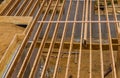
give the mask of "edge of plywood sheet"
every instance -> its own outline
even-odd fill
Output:
[[[24,37],[24,35],[22,34],[20,35],[15,35],[14,38],[10,44],[10,45],[7,49],[4,55],[0,61],[0,76],[1,78],[4,72],[7,67],[7,66],[9,63],[9,62],[13,55],[17,47],[19,46],[22,41]]]
[[[25,31],[26,33],[28,29],[29,29],[31,21],[32,21],[32,17],[28,17],[16,16],[0,16],[0,23],[6,23],[21,24],[26,24],[27,26],[24,32],[20,34],[16,34],[10,44],[5,52],[5,53],[0,61],[0,78],[1,78],[7,68],[7,67],[11,60],[16,50],[20,45],[25,36]]]
[[[26,17],[22,16],[0,16],[0,22],[4,23],[8,23],[19,24],[26,24],[27,25],[31,22],[32,18],[33,17],[25,16]]]

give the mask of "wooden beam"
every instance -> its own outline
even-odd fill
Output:
[[[117,67],[117,72],[118,78],[120,77],[120,46],[118,47],[117,58],[117,65],[116,63]],[[120,27],[118,29],[118,35],[119,41],[118,42],[120,45]],[[118,24],[120,25],[120,23]]]
[[[5,52],[5,53],[0,61],[0,77],[4,76],[3,75],[3,73],[5,73],[6,68],[7,70],[8,65],[10,62],[12,58],[15,53],[16,50],[20,45],[22,41],[23,40],[26,33],[22,32],[24,33],[18,34],[16,34],[10,44]],[[26,27],[25,32],[27,32],[30,26],[29,25],[31,23],[32,19],[32,17],[28,17],[18,16],[0,16],[0,23],[9,23],[7,24],[12,23],[18,25],[19,24],[28,25],[27,28]]]
[[[118,46],[120,46],[120,43],[119,45],[117,39],[112,39],[113,44],[113,48],[114,50],[118,50]],[[66,41],[62,44],[64,45],[63,48],[64,49],[69,49],[70,43],[70,41]],[[80,46],[79,42],[73,42],[73,48],[74,50],[79,49]],[[99,43],[92,43],[92,47],[94,47],[91,49],[95,50],[99,50],[99,45],[100,47]],[[105,43],[107,44],[103,43],[105,44],[102,44],[103,50],[108,50],[109,48],[109,44]],[[56,41],[54,45],[56,46],[53,48],[58,49],[59,49],[60,45],[60,41],[58,41],[60,40]],[[49,47],[51,43],[51,41],[49,40],[47,40],[44,47],[46,48],[50,48]],[[85,50],[89,50],[91,48],[89,47],[90,45],[87,41],[87,43],[86,47],[81,47]],[[36,48],[40,48],[39,47],[41,43],[41,41],[37,41]],[[33,42],[31,41],[27,42],[29,43],[29,45]],[[28,45],[27,47],[29,47]],[[58,51],[58,50],[57,49],[57,51]]]
[[[11,43],[10,42],[10,46],[8,48],[0,61],[0,76],[1,78],[6,69],[10,61],[11,58],[12,60],[12,57],[16,49],[20,44],[20,43],[24,37],[24,35],[15,35],[15,36]]]
[[[19,24],[23,24],[27,25],[31,22],[32,18],[32,17],[27,16],[29,17],[17,16],[0,16],[0,23],[8,23]]]

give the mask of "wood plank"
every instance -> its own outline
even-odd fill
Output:
[[[9,62],[13,55],[16,49],[20,44],[20,43],[24,37],[24,35],[15,35],[15,37],[14,38],[10,44],[10,45],[7,49],[4,55],[0,61],[0,77],[2,77],[3,73],[7,67],[9,63]]]
[[[25,28],[14,25],[16,24],[6,23],[0,23],[0,59],[1,59],[6,50],[13,38],[14,38],[15,34],[22,34],[24,32]]]
[[[17,34],[26,34],[24,33],[28,31],[26,30],[28,30],[30,26],[28,24],[31,22],[32,18],[33,17],[23,17],[17,16],[19,17],[7,16],[0,16],[0,36],[1,34],[0,39],[0,60],[3,55],[5,51],[14,37],[16,33]],[[28,25],[26,29],[22,27],[17,26],[14,24],[18,24],[23,25],[21,24],[25,25],[23,24]]]
[[[118,46],[119,46],[117,39],[114,39],[112,40],[113,44],[113,48],[114,50],[118,50]],[[70,43],[70,41],[68,40],[64,42],[63,44],[63,46],[64,44],[63,49],[69,49]],[[78,50],[80,46],[79,42],[73,42],[73,50],[77,50],[76,49]],[[93,42],[92,45],[93,48],[91,49],[95,50],[99,50],[99,42],[97,43]],[[60,42],[58,39],[55,43],[55,45],[54,49],[58,49],[56,50],[53,51],[58,51],[58,50],[60,46]],[[103,45],[102,43],[103,50],[108,50],[109,48],[109,44],[108,43],[104,43]],[[49,40],[47,40],[45,46],[43,46],[47,49],[48,49],[51,43],[51,41]],[[89,47],[90,45],[88,41],[86,47],[83,47],[84,50],[88,50],[91,48]],[[40,48],[39,47],[41,43],[41,41],[37,41],[36,48]],[[29,45],[33,42],[29,41],[29,43],[28,41]],[[103,42],[105,42],[104,40]],[[27,47],[29,47],[28,45]]]
[[[120,78],[120,46],[118,47],[117,58],[117,72],[118,78]],[[119,42],[118,40],[119,45],[120,43],[120,28],[119,26],[118,33]],[[120,23],[119,24],[120,26]]]
[[[15,51],[21,43],[25,35],[25,31],[26,33],[27,31],[28,30],[30,26],[29,24],[31,23],[32,19],[32,17],[26,17],[16,16],[18,17],[14,16],[16,17],[12,16],[0,16],[0,32],[1,36],[3,33],[3,37],[6,37],[4,38],[0,38],[1,44],[4,43],[8,44],[6,45],[2,45],[3,47],[7,46],[6,47],[2,54],[2,57],[0,57],[0,77],[2,77],[3,73],[3,71],[4,73],[7,67],[10,62],[10,59],[11,61],[13,55]],[[16,26],[16,24],[23,24],[28,25],[26,29],[22,27]],[[1,54],[1,50],[0,52]]]
[[[8,23],[19,24],[23,24],[27,25],[31,22],[32,18],[32,17],[27,16],[29,17],[19,16],[0,16],[0,24],[1,22],[4,23]]]

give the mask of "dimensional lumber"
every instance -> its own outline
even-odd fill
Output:
[[[17,24],[15,25],[19,24],[23,24],[28,25],[31,21],[32,17],[29,17],[17,16],[12,17],[14,16],[0,16],[0,23],[8,23]]]
[[[0,59],[1,59],[5,52],[5,51],[14,37],[16,33],[17,34],[24,33],[22,32],[26,29],[19,27],[16,26],[16,25],[9,23],[0,23]]]
[[[7,46],[9,45],[5,46],[9,48],[4,48],[6,49],[3,51],[4,53],[2,56],[0,63],[0,71],[1,69],[0,74],[1,78],[7,68],[8,64],[9,66],[10,58],[11,60],[16,50],[20,45],[20,44],[23,39],[24,35],[14,35],[14,38],[11,39],[14,39],[10,41],[12,42],[8,44],[11,45],[9,47]],[[8,42],[7,41],[7,43],[8,43]]]
[[[116,63],[117,69],[118,77],[120,77],[120,73],[119,75],[120,71],[120,45],[118,48],[119,53],[118,51],[117,56],[117,65]],[[120,42],[120,27],[118,30],[118,39],[119,37],[118,42],[119,44]],[[120,23],[119,24],[120,26]]]
[[[17,25],[22,24],[28,25],[30,23],[32,19],[32,17],[27,17],[15,16],[17,17],[9,16],[0,16],[0,71],[1,69],[0,74],[0,76],[3,74],[4,70],[6,67],[11,58],[14,53],[13,53],[22,40],[23,40],[24,32],[28,30],[22,27],[17,26]],[[20,34],[23,36],[18,35],[16,34]],[[28,28],[30,26],[26,27]],[[9,46],[10,44],[10,48]]]
[[[8,48],[5,55],[4,56],[5,60],[9,55],[9,52],[13,54],[8,58],[12,58],[6,61],[6,63],[5,68],[2,69],[2,65],[4,64],[3,58],[1,61],[0,68],[3,70],[0,74],[1,77],[10,78],[38,78],[92,78],[119,78],[120,71],[119,67],[120,55],[119,57],[120,52],[119,48],[120,44],[119,42],[120,38],[119,33],[120,35],[119,26],[120,20],[120,16],[118,12],[119,4],[120,3],[116,4],[114,0],[109,0],[110,1],[110,5],[108,5],[108,0],[103,0],[102,1],[103,5],[104,3],[103,13],[101,13],[101,0],[63,0],[61,3],[60,0],[15,0],[14,4],[13,2],[12,4],[12,0],[9,3],[0,13],[1,16],[9,16],[13,17],[20,16],[33,16],[33,18],[32,22],[28,24],[27,28],[24,34],[16,35],[11,43]],[[58,13],[56,11],[59,9]],[[115,6],[118,5],[118,7]],[[5,8],[8,7],[10,8]]]
[[[1,47],[0,54],[3,54],[1,56],[3,56],[4,52],[12,40],[15,35],[15,34],[19,33],[20,34],[21,33],[22,34],[25,30],[26,29],[16,26],[20,24],[25,25],[23,24],[28,25],[29,24],[32,18],[33,17],[24,17],[18,16],[14,17],[10,16],[0,16],[0,35],[1,33],[0,39],[0,43]],[[1,57],[0,58],[1,60]]]

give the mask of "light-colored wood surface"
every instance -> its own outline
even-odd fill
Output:
[[[5,51],[14,37],[16,33],[17,34],[23,34],[23,33],[25,30],[26,29],[18,26],[15,25],[18,24],[23,24],[28,25],[32,19],[32,17],[24,17],[20,16],[22,17],[18,16],[17,17],[11,16],[0,16],[0,60],[3,55]]]
[[[8,65],[8,64],[10,61],[13,55],[16,50],[16,48],[18,48],[21,42],[24,37],[24,35],[15,35],[14,38],[13,37],[10,43],[10,46],[5,46],[7,47],[5,53],[4,51],[4,55],[3,55],[1,60],[0,61],[0,71],[1,69],[0,73],[0,76],[1,78],[6,69]],[[8,43],[7,42],[7,44],[8,44]]]
[[[25,24],[25,25],[29,24],[32,18],[32,17],[27,16],[29,17],[19,16],[0,16],[0,23],[7,23],[20,24]]]
[[[109,50],[107,54],[103,51],[101,46],[100,47],[101,52],[97,51],[98,52],[91,51],[91,48],[88,52],[87,50],[88,53],[86,53],[83,51],[82,50],[78,51],[81,57],[79,57],[79,59],[81,58],[81,69],[80,76],[83,78],[88,78],[90,73],[91,74],[92,74],[94,78],[98,78],[101,77],[100,71],[101,72],[104,74],[104,69],[102,70],[100,69],[103,65],[105,69],[106,71],[106,67],[108,67],[110,63],[112,63],[114,67],[114,60],[112,57],[112,62],[111,62]],[[77,72],[77,68],[79,70],[79,66],[78,68],[77,67],[77,63],[76,66],[73,61],[74,58],[72,54],[71,57],[71,59],[69,55],[68,58],[68,63],[66,58],[57,57],[59,58],[61,62],[59,62],[62,68],[63,72],[58,74],[58,78],[60,78],[64,77],[66,68],[69,67],[69,71],[67,69],[68,78],[70,74],[73,74],[73,78],[77,76]],[[32,32],[32,28],[36,25],[33,24],[36,23],[37,19],[37,18],[40,14],[36,14],[35,21],[32,22],[35,22],[31,25],[31,29],[30,29],[25,37],[23,42],[20,48],[17,53],[18,53],[14,59],[14,61],[13,61],[9,71],[8,70],[7,78],[8,78],[12,75],[10,74],[14,74],[14,72],[17,72],[14,70],[18,68],[16,67],[19,62],[18,60],[20,59],[22,53],[25,46],[26,43],[27,45],[27,41],[28,41],[31,34],[30,33]],[[31,45],[25,57],[23,64],[19,64],[22,65],[20,69],[16,71],[21,71],[19,76],[15,76],[20,78],[22,77],[20,77],[23,72],[24,75],[23,71],[28,70],[27,67],[27,65],[29,61],[31,62],[30,58],[33,56],[32,52],[34,53],[36,52],[33,52],[33,48],[36,44],[39,32],[40,32],[41,28],[34,30],[36,31],[36,35],[34,35],[34,41]],[[35,61],[32,62],[32,64],[34,64],[32,68],[33,68],[33,71],[31,71],[32,76],[34,73],[35,75],[34,70],[40,69],[38,68],[37,68],[39,61],[41,57],[40,58],[43,48],[44,45],[47,41],[47,35],[49,30],[50,32],[50,28],[51,24],[50,23],[46,26],[48,27],[46,31],[45,29],[45,34],[43,34],[44,36],[42,40],[42,42],[37,54],[37,56],[35,56]],[[57,29],[56,27],[54,34],[55,33],[56,35],[54,35],[53,35],[50,47],[51,48],[47,49],[48,54],[46,55],[47,57],[46,61],[44,65],[44,71],[41,72],[46,72],[47,67],[50,67],[51,69],[52,65],[51,65],[52,63],[54,67],[55,66],[55,62],[52,62],[57,59],[54,59],[50,58],[52,51],[52,47],[53,49],[56,38],[55,40],[57,34],[56,33]],[[20,37],[16,36],[11,44],[8,48],[5,55],[4,56],[4,60],[6,61],[2,61],[2,63],[0,67],[1,68],[0,70],[4,70],[4,67],[1,67],[8,64],[8,62],[5,62],[10,60],[13,52],[12,52],[15,48],[16,47]],[[72,51],[71,52],[73,42],[73,38],[71,38],[70,46],[69,48],[71,49],[67,52],[71,53]],[[110,48],[113,48],[112,45],[110,34],[108,35],[110,36],[108,36],[110,40],[109,41]],[[44,19],[46,18],[47,14],[49,8],[49,6],[47,6],[48,8],[46,11],[45,16],[44,14]],[[12,7],[12,10],[8,11],[10,12],[6,14],[12,15],[12,13],[14,9]],[[55,13],[55,11],[54,10],[51,16],[51,20],[54,18],[53,13]],[[82,49],[82,39],[79,44],[80,45],[81,45],[80,49]],[[62,48],[60,48],[59,53],[63,52],[62,51]],[[100,60],[105,62],[104,64],[101,62],[100,64]],[[65,28],[67,25],[66,21],[65,24],[66,26],[63,25]],[[15,8],[16,7],[16,4],[17,6],[19,2],[15,4]],[[64,43],[64,35],[63,38],[62,42]],[[65,45],[60,45],[60,47],[63,47]],[[89,58],[89,54],[93,56]],[[113,50],[111,49],[110,50],[113,54]],[[81,40],[82,38],[82,32],[81,34]],[[90,70],[92,71],[89,71],[89,67],[90,65]],[[72,34],[73,36],[74,31],[74,29]],[[80,63],[78,63],[78,64],[80,67]],[[104,57],[104,60],[101,59]],[[105,66],[104,66],[105,63],[107,65]],[[108,31],[110,33],[109,28]],[[80,54],[81,52],[82,54],[81,56]],[[51,60],[50,62],[49,64],[49,60]],[[78,75],[79,77],[79,73],[78,71]],[[47,73],[43,73],[44,75]],[[92,45],[89,46],[93,47]],[[72,2],[72,0],[71,0],[71,4]],[[66,14],[69,15],[69,13]],[[70,16],[66,17],[69,18],[69,17]],[[65,32],[62,33],[65,34]],[[44,9],[43,7],[43,9],[42,12]],[[108,19],[107,16],[106,18]],[[43,25],[39,26],[40,27]],[[106,25],[109,26],[111,25]],[[102,45],[103,44],[99,44],[101,45]],[[103,55],[101,54],[104,53]],[[67,67],[66,65],[67,62]],[[43,78],[45,77],[40,77]],[[39,13],[39,9],[38,12]],[[60,12],[59,14],[61,14]],[[91,58],[91,62],[90,60]],[[58,65],[57,63],[56,65]],[[91,68],[92,66],[92,70]],[[17,74],[19,74],[18,72]],[[111,75],[110,73],[109,75]],[[108,78],[110,78],[109,76]],[[99,21],[98,22],[99,24]],[[57,51],[58,53],[58,50]],[[59,55],[60,57],[60,54]],[[10,58],[7,58],[8,57]],[[115,70],[115,67],[114,68]],[[68,73],[69,72],[69,74]]]
[[[28,30],[29,28],[29,26],[26,27],[28,28],[24,28],[16,25],[17,24],[21,24],[25,25],[23,24],[27,25],[30,24],[30,23],[32,19],[32,17],[24,17],[16,16],[18,17],[8,16],[1,16],[0,19],[0,78],[3,74],[3,73],[7,67],[7,66],[15,51],[18,46],[23,39],[25,34],[24,32]]]
[[[22,32],[26,29],[21,27],[14,25],[16,24],[6,23],[0,23],[0,68],[1,72],[0,70],[0,75],[2,75],[4,70],[7,65],[7,63],[10,59],[12,54],[10,51],[7,51],[11,53],[6,53],[6,51],[13,39],[16,33],[17,34],[24,33]],[[13,42],[14,44],[14,46],[11,46],[10,50],[13,51],[15,48],[18,41],[18,40],[16,37]],[[2,59],[4,55],[4,57],[6,58]]]
[[[15,34],[22,33],[25,29],[21,27],[17,26],[13,24],[7,23],[0,23],[0,59],[1,59],[5,51],[9,45],[15,35]]]

